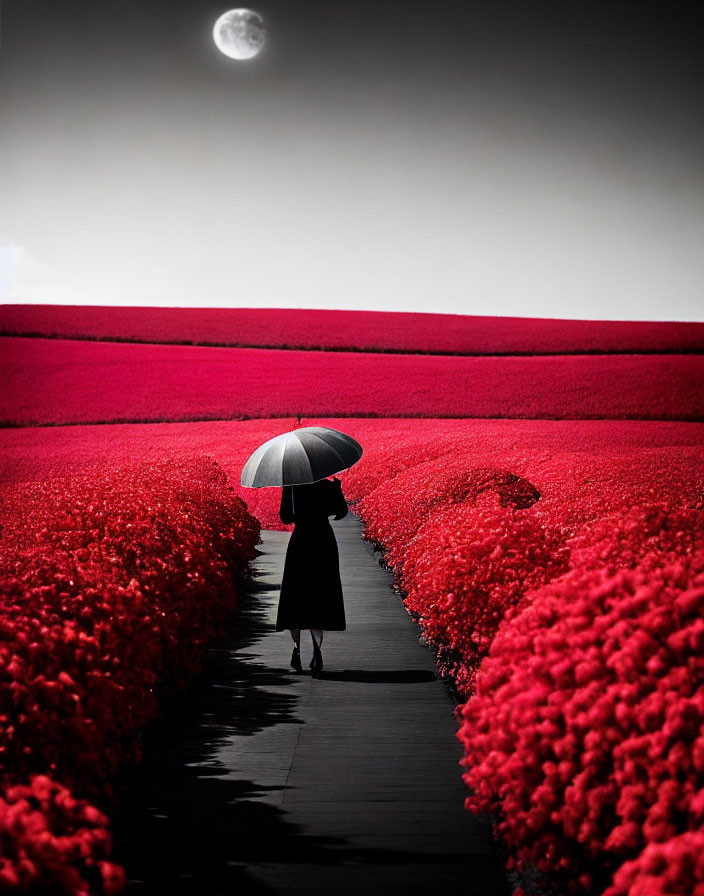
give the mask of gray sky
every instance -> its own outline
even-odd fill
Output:
[[[702,4],[674,0],[619,2],[484,0],[480,2],[263,2],[252,5],[267,22],[267,45],[259,58],[239,63],[218,53],[211,36],[213,22],[229,5],[198,0],[42,0],[3,0],[0,66],[0,299],[5,302],[255,307],[319,307],[582,318],[704,320],[704,141],[701,44]]]

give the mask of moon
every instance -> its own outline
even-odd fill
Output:
[[[246,8],[238,8],[229,10],[220,16],[215,23],[213,30],[213,36],[215,44],[222,53],[233,59],[244,60],[255,57],[263,49],[266,34],[263,20],[259,14]]]

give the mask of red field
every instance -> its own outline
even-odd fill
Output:
[[[438,331],[425,330],[438,316],[376,317],[366,314],[276,312],[264,335],[261,312],[126,312],[121,316],[61,308],[41,319],[68,328],[81,325],[80,335],[188,336],[193,343],[216,327],[271,339],[287,328],[309,349],[337,322],[338,349],[353,335],[374,354],[115,344],[11,337],[4,339],[2,418],[15,426],[0,434],[0,565],[6,597],[0,609],[0,752],[11,758],[0,795],[0,839],[12,860],[0,868],[0,888],[117,892],[122,872],[110,863],[108,821],[89,801],[96,792],[109,792],[116,767],[134,753],[135,729],[156,705],[141,687],[167,688],[193,672],[198,659],[178,652],[178,626],[202,633],[202,645],[231,596],[226,566],[247,559],[256,526],[237,499],[239,495],[264,526],[278,527],[279,490],[240,488],[241,465],[259,443],[296,425],[295,415],[348,432],[364,445],[364,458],[342,477],[345,495],[365,522],[366,536],[383,547],[404,598],[465,702],[460,715],[469,809],[491,813],[517,873],[536,868],[557,891],[595,896],[704,896],[704,422],[704,369],[700,353],[702,325],[621,325],[457,319]],[[478,354],[514,350],[519,337],[535,351],[561,350],[553,357],[460,357],[378,353],[379,348],[463,346]],[[47,719],[70,735],[61,742],[46,730]],[[114,661],[133,648],[140,654],[125,667]],[[640,354],[568,355],[602,349]],[[223,417],[209,422],[143,422]],[[82,425],[105,420],[142,422]]]
[[[0,308],[0,334],[14,334],[127,341],[294,348],[465,354],[555,354],[624,352],[629,353],[700,353],[704,351],[704,323],[590,321],[487,317],[418,313],[281,309],[203,309],[5,305]]]
[[[686,896],[694,891],[702,808],[696,797],[701,767],[699,728],[704,722],[704,510],[704,424],[630,421],[310,420],[346,430],[365,446],[364,458],[343,477],[344,491],[366,523],[367,536],[383,544],[411,609],[437,649],[441,665],[466,695],[462,731],[473,808],[492,812],[518,866],[533,865],[575,893],[626,895],[630,882],[656,879],[647,893]],[[103,478],[129,459],[154,460],[208,454],[226,470],[235,488],[267,526],[276,524],[279,490],[241,490],[236,484],[244,458],[263,440],[291,426],[293,421],[259,421],[6,430],[1,454],[6,481],[39,480],[34,492],[26,485],[3,486],[10,507],[28,507],[17,500],[18,489],[47,504],[56,520],[58,473]],[[69,505],[85,492],[85,486],[63,494]],[[31,513],[23,531],[36,531]],[[94,837],[86,821],[81,836]],[[144,558],[160,556],[149,548]]]
[[[527,455],[547,463],[558,453],[599,466],[601,457],[636,452],[645,459],[671,456],[673,473],[679,469],[673,458],[680,457],[684,471],[696,464],[704,445],[704,424],[637,421],[565,421],[305,418],[303,425],[325,424],[349,433],[365,447],[365,455],[352,471],[342,476],[347,497],[355,501],[404,468],[447,454],[449,449],[472,453],[485,462],[502,460],[520,472]],[[93,471],[138,460],[186,459],[194,455],[210,456],[223,468],[235,490],[266,528],[281,528],[278,518],[279,492],[275,489],[243,489],[239,484],[240,471],[249,454],[266,439],[294,427],[295,419],[224,421],[177,424],[136,424],[12,429],[3,431],[0,440],[0,484],[38,480]],[[598,471],[585,487],[597,495],[601,478]],[[654,466],[652,487],[657,491],[659,471]]]
[[[704,355],[653,355],[478,357],[402,355],[143,345],[17,338],[0,339],[0,374],[5,385],[0,400],[0,423],[19,425],[272,417],[309,416],[432,416],[538,418],[704,419]]]

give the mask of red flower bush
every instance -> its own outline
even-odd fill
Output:
[[[0,612],[0,788],[7,789],[6,802],[12,802],[12,786],[43,773],[85,798],[111,800],[117,770],[127,761],[138,759],[137,729],[156,714],[159,700],[184,686],[196,674],[206,646],[235,604],[234,579],[254,556],[260,529],[213,460],[203,459],[107,469],[102,473],[6,487],[2,494],[2,540],[0,544],[0,580],[3,596]],[[30,827],[9,826],[3,836],[26,838],[39,824],[36,813],[49,811],[59,798],[55,790],[50,801],[32,809]],[[74,814],[68,813],[70,831],[62,830],[59,821],[45,823],[57,837],[73,837]],[[24,873],[13,865],[3,869],[7,874]],[[24,848],[19,840],[13,848],[18,856]],[[56,861],[50,847],[40,853]],[[66,850],[67,866],[75,852]]]
[[[665,842],[649,843],[637,859],[624,863],[615,874],[613,884],[605,891],[604,896],[653,896],[660,893],[669,896],[704,896],[704,833],[700,830],[682,834],[671,838]]]
[[[681,837],[702,827],[704,817],[704,513],[648,506],[605,518],[575,541],[570,572],[533,592],[525,607],[500,627],[477,677],[477,694],[463,707],[460,736],[465,746],[465,779],[471,791],[467,807],[498,814],[498,829],[521,867],[530,864],[561,879],[570,892],[601,892],[615,874],[610,893],[685,893],[697,868],[690,841]],[[680,872],[662,868],[662,856],[679,855]],[[661,888],[642,889],[649,877],[659,877]]]
[[[67,896],[89,896],[94,893],[117,894],[123,889],[125,878],[122,868],[108,861],[111,845],[107,817],[84,800],[76,800],[69,791],[46,776],[33,776],[29,786],[11,786],[0,799],[0,891],[63,894]]]
[[[478,664],[487,652],[501,620],[513,611],[527,592],[566,570],[568,554],[559,530],[546,529],[533,512],[517,509],[512,503],[502,508],[498,494],[488,493],[481,497],[478,504],[467,502],[443,507],[424,524],[408,547],[400,579],[408,608],[415,614],[426,635],[436,648],[442,673],[452,676],[460,693],[470,693]]]
[[[475,468],[475,453],[467,450],[450,450],[446,447],[441,456],[417,464],[390,477],[360,501],[357,509],[365,521],[365,532],[368,538],[384,545],[388,563],[397,569],[403,566],[406,547],[418,530],[437,508],[476,500],[481,493],[492,491],[499,495],[501,504],[513,503],[528,507],[538,499],[539,493],[530,483],[509,471],[492,468]]]
[[[395,425],[388,425],[387,433],[365,433],[363,459],[344,474],[345,490],[348,500],[355,502],[365,498],[377,488],[389,483],[406,470],[415,470],[422,464],[442,457],[446,459],[454,450],[465,446],[466,438],[455,432],[445,433],[433,438],[419,426],[416,421],[410,432],[401,430],[401,421],[395,421]],[[364,514],[365,524],[371,527],[374,513],[370,506]]]

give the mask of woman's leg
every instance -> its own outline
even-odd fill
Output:
[[[314,673],[322,671],[323,665],[322,655],[320,649],[323,638],[323,630],[312,629],[310,630],[313,642],[313,648],[314,652],[313,659],[310,666]]]
[[[300,637],[301,633],[299,629],[291,629],[290,632],[295,645],[293,651],[291,659],[291,666],[295,671],[300,672],[302,671],[302,667],[300,657]]]

